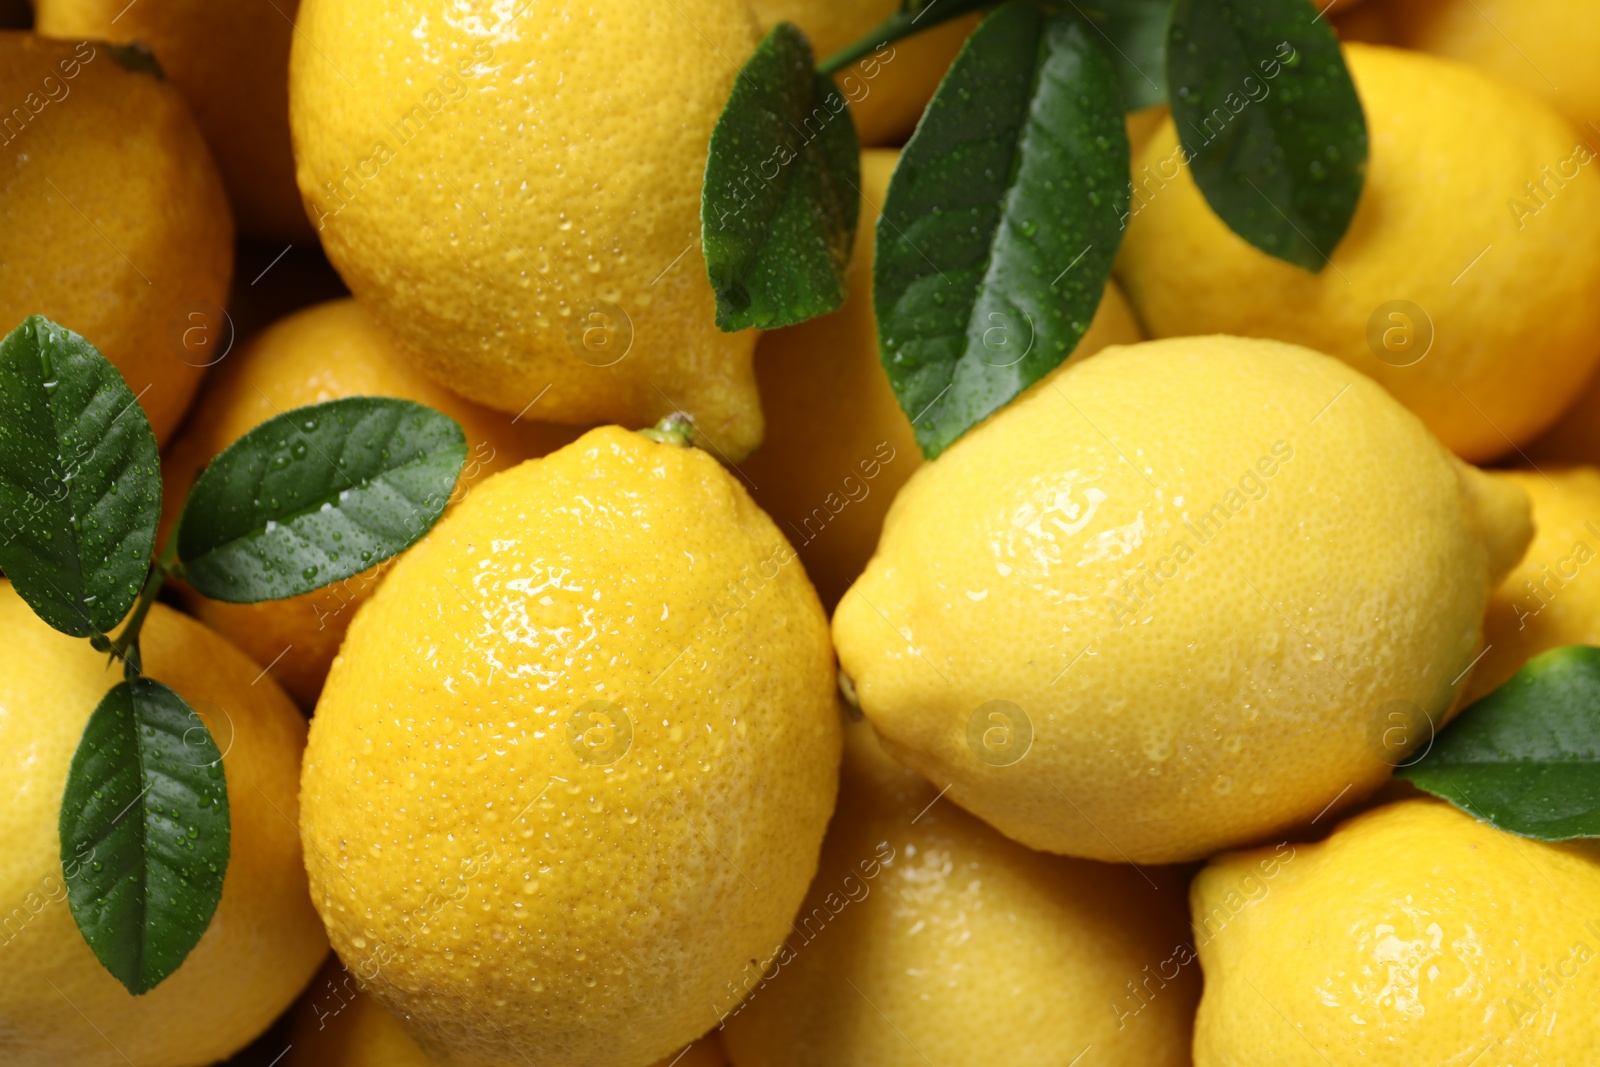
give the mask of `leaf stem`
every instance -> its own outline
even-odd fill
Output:
[[[836,52],[818,65],[818,72],[831,75],[888,44],[912,35],[975,10],[995,4],[995,0],[931,0],[919,5],[911,0],[900,10],[860,38]]]
[[[142,671],[138,644],[141,629],[150,610],[166,580],[180,571],[181,567],[177,560],[177,539],[175,535],[169,537],[162,551],[152,567],[135,605],[121,633],[110,645],[110,654],[123,661],[129,678],[135,677]]]

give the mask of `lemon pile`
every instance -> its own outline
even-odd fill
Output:
[[[783,330],[722,333],[701,245],[707,146],[741,68],[776,23],[798,23],[824,59],[903,10],[897,0],[529,0],[513,3],[34,0],[34,29],[0,31],[0,116],[0,327],[39,312],[88,337],[120,369],[162,443],[165,539],[201,469],[245,433],[289,409],[348,396],[402,397],[445,412],[465,430],[469,457],[442,519],[406,552],[334,586],[278,602],[227,605],[175,580],[144,628],[144,667],[187,699],[224,754],[232,855],[212,925],[171,978],[135,998],[100,966],[69,909],[58,819],[71,759],[94,705],[120,677],[88,643],[55,633],[0,580],[0,1062],[24,1066],[289,1067],[1257,1067],[1262,1064],[1577,1067],[1600,1062],[1600,849],[1517,837],[1393,778],[1459,714],[1549,649],[1600,643],[1600,9],[1554,0],[1343,0],[1327,6],[1365,112],[1371,155],[1350,230],[1315,273],[1264,254],[1227,227],[1197,186],[1164,106],[1130,114],[1133,198],[1112,279],[1071,357],[929,460],[884,372],[873,299],[875,241],[902,149],[983,13],[972,12],[858,59],[836,75],[860,135],[860,222],[841,309]],[[278,301],[286,312],[247,338],[234,323]],[[308,300],[332,266],[349,295]]]

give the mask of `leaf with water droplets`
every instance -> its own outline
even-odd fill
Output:
[[[199,476],[185,505],[178,533],[178,552],[188,584],[212,599],[242,604],[296,596],[354,575],[406,549],[432,528],[448,502],[467,453],[466,437],[458,423],[437,411],[406,400],[354,396],[294,410],[260,424],[221,453]]]
[[[1531,660],[1505,684],[1465,709],[1432,743],[1422,756],[1398,771],[1397,775],[1506,831],[1545,841],[1600,837],[1600,647],[1572,646],[1548,651]]]
[[[1129,153],[1121,91],[1094,29],[1075,17],[1048,13],[1029,2],[1003,5],[974,31],[942,83],[895,170],[877,227],[874,296],[883,366],[925,454],[932,457],[1066,359],[1089,326],[1109,278],[1130,196]]]
[[[1167,45],[1167,78],[1173,118],[1196,184],[1219,217],[1235,232],[1263,252],[1312,271],[1322,271],[1353,217],[1363,188],[1368,148],[1367,130],[1361,104],[1332,29],[1304,0],[1175,0]]]
[[[1100,0],[1095,4],[1073,8],[1102,34],[1107,56],[1116,72],[1123,91],[1126,108],[1131,111],[1164,102],[1167,96],[1165,57],[1171,0]]]
[[[847,294],[846,278],[859,212],[859,146],[849,106],[830,78],[815,71],[810,43],[798,28],[784,21],[771,30],[741,71],[711,138],[701,208],[705,264],[716,296],[718,326],[725,331],[792,325],[840,308]]]
[[[82,337],[41,316],[31,316],[0,342],[0,565],[20,595],[51,627],[77,637],[107,632],[121,622],[145,581],[154,544],[161,492],[158,449],[147,418],[119,371]]]
[[[70,909],[83,936],[103,966],[135,996],[148,992],[178,968],[205,932],[219,902],[230,853],[230,813],[222,756],[204,722],[175,691],[153,679],[141,677],[117,684],[103,698],[88,721],[70,767],[59,816],[60,851]]]

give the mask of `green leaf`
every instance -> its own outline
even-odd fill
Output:
[[[204,933],[219,902],[230,853],[229,803],[221,755],[202,721],[177,693],[154,679],[141,677],[119,683],[107,693],[90,717],[72,762],[59,813],[60,846],[70,909],[80,930],[102,965],[135,996],[148,992],[178,968]]]
[[[900,9],[865,35],[827,58],[818,68],[824,73],[833,74],[888,44],[975,11],[994,6],[998,0],[902,0]]]
[[[712,135],[702,198],[703,245],[707,270],[716,295],[718,327],[729,332],[753,327],[769,329],[801,322],[838,309],[847,295],[846,277],[859,213],[859,145],[848,105],[829,77],[814,72],[811,48],[803,33],[790,23],[779,23],[762,41],[740,75]]]
[[[1175,0],[1167,52],[1167,73],[1173,117],[1196,183],[1217,215],[1236,233],[1265,253],[1313,271],[1320,271],[1349,226],[1362,192],[1368,148],[1365,118],[1337,40],[1326,20],[1317,18],[1306,0]]]
[[[0,564],[20,595],[52,628],[79,637],[114,629],[137,598],[151,560],[160,505],[161,484],[157,446],[147,418],[119,371],[82,337],[40,316],[32,316],[0,341]]]
[[[219,455],[199,476],[186,503],[177,537],[184,578],[200,593],[217,600],[245,603],[295,596],[361,572],[409,547],[430,529],[445,509],[467,452],[462,427],[443,414],[410,401],[356,396],[296,409],[257,426]]]
[[[899,160],[878,222],[874,290],[882,364],[927,456],[931,457],[1065,360],[1085,332],[1099,303],[1121,238],[1121,221],[1130,201],[1129,156],[1120,90],[1110,63],[1081,19],[1046,13],[1029,2],[1012,2],[993,13],[968,39]]]
[[[1172,0],[1086,0],[1070,5],[1095,28],[1121,85],[1126,110],[1132,111],[1160,103],[1167,99],[1166,70],[1166,49]]]
[[[1509,681],[1465,710],[1440,734],[1423,758],[1396,773],[1423,789],[1504,830],[1545,841],[1600,836],[1600,648],[1576,646],[1549,651],[1533,659]]]

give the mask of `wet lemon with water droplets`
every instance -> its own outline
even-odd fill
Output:
[[[1406,800],[1369,811],[1342,824],[1327,840],[1225,855],[1212,861],[1191,886],[1192,924],[1206,984],[1195,1026],[1194,1067],[1241,1067],[1268,1063],[1285,1067],[1352,1067],[1371,1064],[1491,1064],[1495,1067],[1572,1067],[1593,1062],[1600,1036],[1591,1006],[1600,995],[1600,933],[1593,903],[1600,898],[1600,856],[1592,842],[1545,843],[1516,837],[1432,798]]]
[[[0,578],[0,761],[7,782],[0,808],[0,1024],[0,1061],[11,1067],[127,1067],[201,1067],[227,1057],[255,1038],[290,1004],[326,954],[326,941],[310,901],[296,828],[296,779],[307,726],[284,693],[247,657],[199,623],[157,602],[141,631],[145,672],[175,689],[205,724],[222,754],[229,796],[230,852],[220,903],[204,935],[176,971],[146,994],[134,997],[102,966],[78,929],[69,908],[57,821],[69,768],[91,713],[120,676],[88,642],[52,631]],[[98,850],[72,862],[110,862]]]
[[[661,5],[624,0],[543,0],[456,12],[422,0],[303,0],[290,67],[290,112],[300,187],[324,248],[354,294],[435,380],[479,403],[560,423],[648,425],[679,409],[692,413],[702,439],[736,460],[760,443],[761,420],[751,363],[756,334],[720,332],[701,250],[701,194],[710,137],[740,67],[758,43],[754,19],[744,0],[681,0]]]
[[[842,667],[889,751],[1009,836],[1034,848],[1111,861],[1168,862],[1196,858],[1307,822],[1332,803],[1370,793],[1454,706],[1480,644],[1486,600],[1530,538],[1524,493],[1455,459],[1379,386],[1331,358],[1277,342],[1213,336],[1142,343],[1066,365],[915,473],[891,509],[877,553],[836,610],[833,629]]]
[[[702,451],[605,427],[560,450],[486,480],[401,559],[354,620],[314,716],[301,784],[312,894],[340,957],[431,1053],[471,1064],[553,1063],[642,1067],[675,1052],[720,1021],[713,1005],[751,962],[773,955],[812,876],[836,787],[840,740],[833,659],[823,611],[790,546],[729,473]]]

